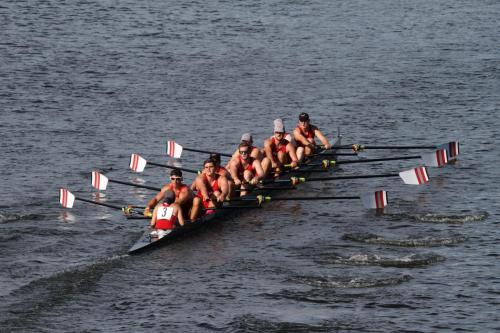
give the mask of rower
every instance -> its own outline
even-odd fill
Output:
[[[229,189],[227,178],[217,173],[214,161],[211,159],[206,159],[203,164],[203,170],[201,174],[197,176],[192,186],[193,190],[197,191],[196,195],[202,202],[205,209],[210,208],[220,207],[228,195]]]
[[[222,166],[221,163],[221,155],[218,153],[211,153],[209,156],[209,158],[213,161],[215,168],[215,173],[216,173],[229,179],[230,179],[230,173],[227,168]]]
[[[327,139],[318,128],[318,127],[310,123],[309,115],[304,112],[299,115],[299,122],[293,132],[295,141],[296,141],[297,151],[296,151],[299,161],[303,161],[305,157],[310,156],[316,152],[318,147],[317,147],[315,139],[317,137],[321,142],[324,146],[326,150],[332,147],[332,146]]]
[[[250,187],[249,185],[255,185],[264,178],[265,174],[261,164],[259,160],[250,156],[250,146],[245,141],[239,144],[238,150],[239,156],[230,161],[230,171],[235,187],[238,187],[243,190],[240,193],[241,196],[246,195],[247,191]]]
[[[163,202],[155,207],[153,213],[151,221],[151,228],[155,228],[151,234],[152,235],[161,238],[167,233],[167,230],[171,230],[175,228],[177,224],[183,226],[185,222],[182,210],[179,204],[175,203],[176,197],[174,192],[168,190],[164,192]]]
[[[264,155],[263,149],[259,149],[259,148],[253,145],[253,138],[251,133],[244,133],[241,138],[240,143],[245,143],[249,146],[250,156],[251,157],[260,161],[264,174],[268,173],[271,166],[271,161]],[[231,159],[238,159],[240,155],[239,154],[239,147],[233,154]]]
[[[277,175],[284,169],[284,165],[289,164],[293,168],[297,167],[298,161],[296,153],[295,146],[289,141],[285,137],[285,129],[283,123],[281,119],[274,119],[274,135],[264,141],[264,148],[266,156],[270,161],[272,170],[276,173],[274,174]]]
[[[144,213],[145,216],[149,216],[151,209],[153,209],[164,196],[167,190],[174,192],[176,198],[175,202],[180,205],[184,216],[189,216],[190,220],[193,221],[201,215],[201,202],[200,198],[194,196],[193,191],[186,185],[182,183],[182,171],[178,169],[173,169],[170,174],[170,183],[163,186],[159,193],[149,201],[145,208]]]

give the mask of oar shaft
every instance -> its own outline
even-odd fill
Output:
[[[345,176],[325,177],[314,177],[306,178],[307,183],[308,182],[313,181],[322,181],[337,180],[356,179],[377,178],[378,178],[398,177],[400,175],[398,174],[379,174],[377,175],[361,175]]]
[[[161,188],[144,185],[136,184],[133,183],[116,180],[109,179],[109,182],[117,183],[119,184],[136,187],[140,188],[151,189],[149,190],[160,191],[161,189]]]
[[[119,210],[122,210],[123,208],[123,207],[115,205],[99,202],[82,198],[76,197],[75,196],[75,200],[77,200],[85,202],[94,204],[111,208]]]
[[[363,163],[380,162],[384,161],[401,160],[405,160],[418,159],[422,157],[420,156],[402,156],[400,157],[380,158],[372,159],[352,160],[339,161],[335,163],[338,164],[348,164]]]
[[[360,199],[360,197],[358,196],[320,196],[316,197],[268,197],[264,197],[265,199],[269,198],[270,201],[300,201],[321,200],[349,200]]]
[[[426,145],[418,146],[387,146],[367,145],[361,145],[362,150],[365,149],[434,149],[437,147],[435,146],[424,146]],[[334,149],[340,149],[344,150],[349,149],[353,149],[353,145],[341,145],[343,146],[331,148]]]
[[[178,170],[184,171],[190,173],[198,174],[198,172],[197,170],[189,169],[181,167],[171,166],[163,164],[157,163],[152,162],[148,161],[148,164],[155,166],[171,169],[180,169]]]
[[[204,150],[200,150],[196,149],[183,147],[183,150],[194,152],[204,153],[211,154],[218,154],[222,156],[228,157],[232,157],[232,155],[218,152],[208,151]]]

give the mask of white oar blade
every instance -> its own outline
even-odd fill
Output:
[[[173,141],[167,141],[166,149],[167,155],[172,157],[175,158],[180,158],[182,154],[183,148],[182,146]]]
[[[441,145],[437,148],[442,149],[446,149],[448,161],[451,160],[456,159],[460,152],[459,149],[459,142],[457,141],[453,141],[446,144]]]
[[[93,171],[92,174],[92,186],[97,189],[100,190],[106,190],[108,182],[108,178],[100,173],[96,171]]]
[[[361,198],[363,206],[368,209],[382,209],[387,206],[388,201],[387,200],[387,192],[382,190],[374,192],[367,193],[361,194]]]
[[[65,208],[72,208],[75,200],[75,196],[69,191],[66,189],[61,188],[60,191],[60,204]]]
[[[445,149],[439,149],[432,153],[422,155],[421,157],[424,162],[425,165],[431,167],[441,167],[446,165],[448,161],[447,154],[447,150]]]
[[[405,184],[414,185],[421,185],[426,183],[430,180],[429,179],[426,167],[418,167],[416,168],[400,172],[399,175],[401,177]]]
[[[134,171],[139,173],[144,171],[147,162],[144,158],[139,155],[134,153],[134,154],[131,155],[130,164],[130,169]]]

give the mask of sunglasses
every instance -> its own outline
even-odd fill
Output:
[[[248,154],[249,153],[248,150],[241,151],[240,149],[239,153],[243,155],[244,154]]]
[[[169,178],[173,181],[182,181],[183,178],[181,177],[171,177]]]

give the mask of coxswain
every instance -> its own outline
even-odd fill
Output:
[[[163,202],[155,207],[152,216],[150,227],[154,229],[151,235],[156,236],[160,238],[166,234],[168,230],[172,230],[178,225],[183,226],[185,222],[182,210],[179,204],[175,203],[176,197],[174,192],[168,190],[164,192]]]
[[[183,183],[182,171],[178,169],[173,169],[170,174],[171,183],[164,185],[158,194],[148,202],[144,211],[144,216],[149,216],[151,211],[160,201],[164,196],[166,191],[169,190],[173,192],[176,198],[175,201],[181,208],[184,216],[188,216],[191,221],[193,221],[200,216],[202,207],[200,198],[196,197],[191,189],[187,185]]]
[[[242,196],[246,194],[251,185],[255,185],[266,176],[259,160],[250,156],[250,148],[249,143],[243,142],[238,145],[238,156],[230,161],[230,171],[233,181],[235,187],[241,189],[240,195]]]
[[[196,195],[202,202],[204,208],[206,209],[220,207],[229,194],[229,189],[228,182],[226,177],[216,172],[216,167],[214,161],[209,158],[203,162],[203,170],[201,174],[197,176],[192,186],[193,191],[197,191]]]
[[[295,147],[289,140],[285,139],[285,129],[281,119],[274,119],[274,135],[264,141],[264,148],[266,156],[270,161],[272,170],[274,170],[276,176],[283,170],[285,165],[290,165],[291,168],[295,168],[298,164],[298,160]]]
[[[244,133],[241,138],[240,143],[247,143],[250,153],[250,157],[251,157],[260,161],[264,174],[268,173],[271,166],[271,162],[265,155],[264,150],[257,147],[253,145],[253,138],[251,133]],[[231,159],[238,159],[240,155],[239,154],[239,147],[233,154]]]
[[[316,152],[318,147],[317,147],[315,139],[317,137],[321,142],[324,146],[325,150],[331,148],[332,146],[327,139],[318,128],[318,127],[310,123],[309,115],[304,112],[299,115],[299,122],[293,132],[294,138],[296,142],[297,150],[297,156],[299,161],[303,161],[306,157],[310,156]]]

